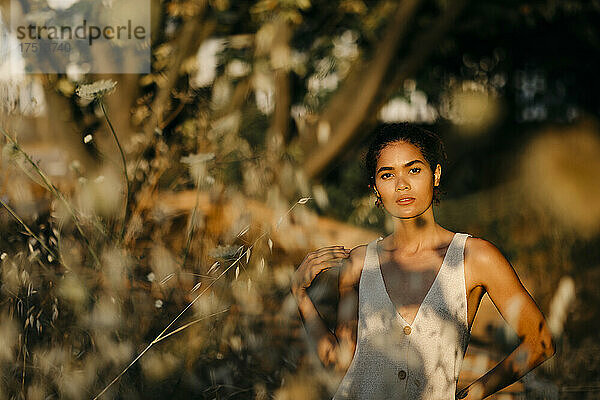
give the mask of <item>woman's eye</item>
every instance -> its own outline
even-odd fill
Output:
[[[415,171],[415,170],[417,171],[413,173],[417,173],[421,171],[421,168],[417,167],[412,168],[410,171]]]
[[[385,173],[380,176],[382,177],[380,178],[385,179],[386,174],[387,175],[392,175],[389,173]]]

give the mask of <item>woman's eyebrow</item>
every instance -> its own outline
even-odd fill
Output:
[[[426,164],[422,161],[418,159],[414,159],[416,160],[413,160],[404,164],[404,167],[408,167],[414,164],[419,163],[420,163],[424,165]],[[384,167],[380,167],[377,171],[377,174],[379,174],[379,172],[387,170],[392,170],[395,168],[387,166],[382,166]]]

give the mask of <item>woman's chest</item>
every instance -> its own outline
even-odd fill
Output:
[[[434,258],[427,259],[403,261],[384,259],[381,265],[381,273],[383,280],[386,293],[398,313],[410,324],[414,321],[420,307],[426,300],[434,285],[438,279],[442,265],[442,260]]]
[[[427,301],[431,302],[444,296],[444,292],[451,295],[456,300],[456,304],[463,303],[463,308],[466,300],[467,321],[470,329],[485,290],[474,281],[471,266],[464,259],[462,268],[444,266],[444,260],[438,257],[423,258],[419,260],[407,260],[403,261],[393,260],[389,257],[381,257],[380,267],[386,294],[399,314],[409,323],[413,322],[420,307]],[[457,296],[463,297],[462,303]],[[450,308],[451,304],[445,304]]]

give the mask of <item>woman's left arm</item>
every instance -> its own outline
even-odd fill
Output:
[[[457,398],[470,399],[482,399],[513,383],[543,362],[554,355],[555,349],[551,334],[542,313],[528,292],[522,284],[512,266],[495,246],[488,241],[478,238],[470,238],[469,252],[465,252],[465,265],[469,262],[469,270],[476,285],[483,286],[502,316],[515,331],[521,342],[519,346],[495,367],[457,394]]]

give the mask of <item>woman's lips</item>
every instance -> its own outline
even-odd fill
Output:
[[[407,205],[413,203],[415,200],[415,198],[403,198],[405,199],[397,200],[396,203],[402,205]]]

